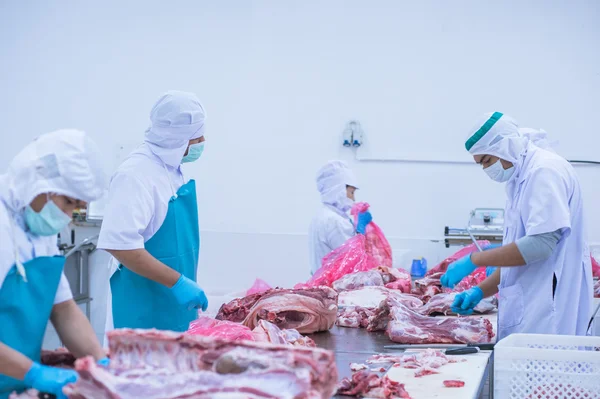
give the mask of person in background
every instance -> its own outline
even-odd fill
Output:
[[[171,91],[160,97],[150,112],[151,124],[145,134],[145,141],[125,159],[112,178],[98,244],[113,256],[114,272],[110,279],[106,331],[116,328],[135,328],[185,331],[191,321],[197,318],[198,309],[206,310],[208,304],[207,297],[196,281],[200,244],[195,180],[185,180],[180,164],[195,161],[202,155],[205,143],[204,133],[205,111],[197,97],[191,93]]]
[[[321,267],[322,259],[329,253],[340,246],[357,233],[364,234],[367,225],[373,220],[369,211],[358,215],[357,227],[355,226],[348,213],[355,201],[355,192],[358,187],[355,177],[346,162],[335,160],[329,162],[318,171],[316,182],[321,198],[322,205],[311,223],[309,231],[309,250],[311,266],[311,274],[313,274]]]
[[[88,320],[75,303],[67,280],[63,272],[65,258],[58,255],[57,234],[70,223],[74,209],[102,196],[105,180],[101,165],[101,154],[95,143],[80,130],[62,130],[42,135],[27,146],[11,161],[7,173],[0,176],[0,398],[6,399],[12,391],[20,392],[30,387],[65,399],[62,390],[65,384],[77,381],[77,372],[40,365],[41,349],[48,321],[50,320],[67,349],[77,357],[92,356],[102,364],[107,366],[108,360]]]
[[[483,116],[470,133],[465,146],[475,161],[493,181],[506,184],[507,197],[503,246],[472,254],[451,264],[441,280],[444,286],[452,287],[479,266],[499,266],[492,274],[478,286],[457,295],[452,307],[458,313],[469,314],[481,299],[499,293],[498,340],[514,333],[533,333],[583,335],[587,332],[592,303],[592,281],[590,257],[586,242],[582,193],[578,178],[570,163],[552,151],[545,139],[545,132],[520,129],[515,121],[506,115],[497,112]]]

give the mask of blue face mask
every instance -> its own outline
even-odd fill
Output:
[[[34,234],[41,236],[51,236],[59,233],[62,229],[68,225],[71,220],[51,199],[47,202],[39,213],[35,212],[30,206],[26,207],[24,215],[25,221],[30,231]]]
[[[193,162],[200,158],[204,150],[205,142],[201,142],[199,143],[193,144],[188,147],[188,153],[187,155],[183,157],[182,162],[183,163]]]

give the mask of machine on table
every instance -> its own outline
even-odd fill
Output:
[[[471,244],[474,240],[486,240],[492,243],[501,244],[503,239],[504,223],[504,210],[493,208],[477,208],[471,212],[469,222],[465,228],[455,228],[446,226],[444,232],[446,249],[452,246],[463,246]]]

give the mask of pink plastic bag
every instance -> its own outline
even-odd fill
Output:
[[[191,322],[187,331],[185,334],[206,336],[218,338],[235,341],[242,340],[247,340],[254,341],[255,337],[250,329],[244,325],[232,322],[212,319],[208,317],[200,317],[200,318]]]
[[[600,278],[600,264],[592,255],[591,257],[592,269],[592,273],[593,277],[597,277]]]
[[[374,268],[379,265],[375,260],[366,250],[366,240],[365,236],[360,234],[351,238],[338,248],[334,250],[324,257],[321,268],[317,270],[310,280],[305,284],[299,284],[294,288],[313,287],[322,285],[331,286],[333,282],[348,274],[361,271],[366,271]]]
[[[433,268],[426,272],[426,277],[438,273],[445,273],[448,267],[448,265],[472,253],[477,251],[477,247],[473,244],[471,244],[461,249],[449,257]],[[482,240],[477,242],[481,248],[485,248],[486,246],[490,244],[489,241]]]
[[[267,283],[263,280],[257,278],[251,287],[246,293],[246,297],[253,294],[260,293],[270,290],[272,287]]]
[[[366,250],[375,260],[378,266],[392,267],[392,252],[391,247],[385,236],[379,226],[373,222],[372,222],[367,225],[365,234],[366,238]],[[355,226],[357,224],[358,214],[366,212],[369,210],[369,203],[361,202],[354,205],[351,210],[351,213],[354,217]]]

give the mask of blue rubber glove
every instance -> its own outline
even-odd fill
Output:
[[[187,309],[200,308],[204,311],[206,311],[208,304],[208,300],[204,292],[197,283],[182,275],[171,289],[172,292],[178,303]]]
[[[367,212],[361,213],[358,214],[357,226],[356,229],[357,233],[365,235],[367,225],[372,222],[372,216],[371,214],[368,210]]]
[[[497,248],[502,247],[502,244],[489,244],[483,247],[484,252],[486,250],[496,249]]]
[[[110,363],[110,358],[109,360],[108,356],[97,361],[97,363],[98,365],[103,367],[108,368]]]
[[[477,267],[471,260],[471,255],[468,255],[454,262],[449,265],[445,274],[440,279],[442,286],[452,288],[464,278],[474,271]]]
[[[66,395],[63,394],[62,389],[67,384],[76,382],[78,378],[78,374],[73,370],[62,369],[58,368],[40,365],[39,363],[34,362],[29,370],[26,374],[24,380],[25,385],[36,389],[39,391],[55,395],[57,399],[66,399]]]
[[[483,298],[483,293],[481,289],[477,286],[465,291],[460,293],[456,295],[454,300],[451,306],[451,310],[455,313],[462,315],[468,315],[472,314],[474,309],[479,303]]]

